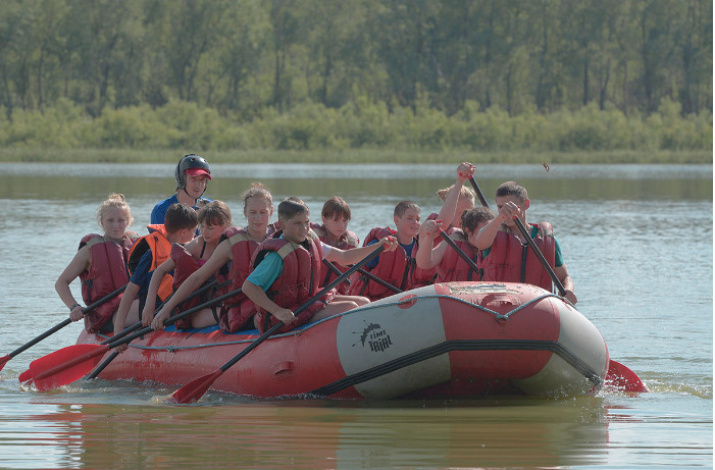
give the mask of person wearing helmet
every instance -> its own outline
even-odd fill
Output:
[[[191,154],[183,157],[176,166],[175,177],[177,183],[176,194],[156,204],[151,213],[151,224],[163,224],[167,209],[173,204],[178,203],[182,203],[190,206],[197,210],[201,206],[210,202],[210,199],[202,197],[207,187],[208,181],[212,179],[208,162],[200,156],[195,154]]]

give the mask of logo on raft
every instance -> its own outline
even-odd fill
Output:
[[[366,326],[361,335],[360,339],[363,347],[369,347],[372,352],[380,352],[386,350],[393,344],[389,334],[379,324],[371,323]]]

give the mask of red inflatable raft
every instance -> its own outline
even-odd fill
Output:
[[[609,361],[607,346],[601,334],[592,323],[565,301],[539,287],[514,283],[458,282],[432,285],[396,295],[285,334],[272,336],[218,378],[211,388],[242,395],[268,397],[310,395],[334,398],[443,398],[509,394],[552,396],[572,396],[597,392],[603,384]],[[98,376],[105,380],[129,379],[181,386],[222,366],[259,336],[256,330],[229,335],[217,329],[178,331],[170,328],[135,341]],[[82,332],[77,343],[99,343],[106,338]]]

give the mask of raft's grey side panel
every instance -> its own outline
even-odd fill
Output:
[[[446,339],[439,302],[437,298],[419,299],[409,308],[402,308],[394,303],[394,298],[385,299],[364,310],[359,308],[359,314],[342,316],[337,329],[337,346],[340,360],[347,376],[378,366],[428,347],[443,343]],[[420,389],[448,381],[451,374],[448,354],[443,355],[414,364],[356,385],[357,391],[366,398],[392,398]]]
[[[559,344],[598,375],[603,377],[607,362],[608,356],[606,344],[600,332],[588,319],[575,309],[566,305],[560,300],[552,299],[552,303],[558,308],[560,319],[560,327]],[[542,371],[530,378],[518,381],[514,381],[516,385],[530,395],[570,396],[589,393],[595,386],[597,391],[601,385],[586,377],[579,371],[555,353]]]

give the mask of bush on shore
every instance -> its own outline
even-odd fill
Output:
[[[15,110],[11,122],[0,112],[0,147],[5,159],[14,159],[11,155],[30,154],[29,149],[127,149],[176,154],[184,152],[304,152],[322,154],[358,154],[368,151],[420,154],[469,153],[551,154],[566,153],[664,154],[691,153],[708,156],[711,164],[713,143],[712,116],[709,112],[682,117],[679,104],[668,100],[662,102],[658,112],[649,116],[625,115],[616,108],[601,111],[592,104],[577,110],[565,110],[546,115],[528,112],[512,117],[496,106],[480,112],[478,103],[470,102],[457,114],[450,116],[423,103],[414,110],[396,107],[390,110],[385,103],[374,103],[361,99],[336,109],[308,102],[283,115],[269,108],[251,122],[238,122],[210,108],[200,108],[194,103],[174,101],[155,109],[145,105],[106,110],[99,118],[93,119],[79,107],[62,98],[57,105],[42,112]]]

